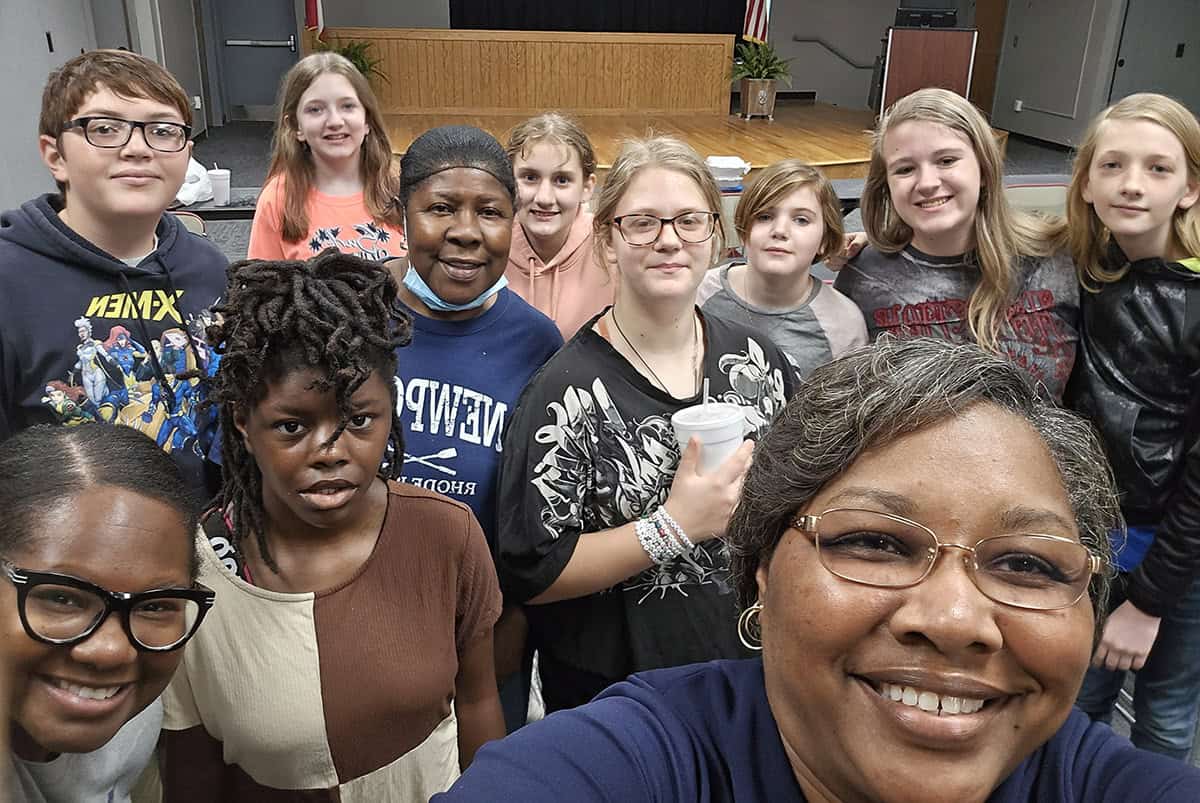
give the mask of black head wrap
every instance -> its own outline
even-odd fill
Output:
[[[515,204],[516,182],[509,157],[499,142],[489,133],[471,126],[452,125],[432,128],[415,139],[401,159],[399,197],[402,206],[406,206],[415,188],[430,177],[445,170],[464,167],[481,170],[491,175],[504,186]]]

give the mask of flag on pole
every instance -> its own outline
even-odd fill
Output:
[[[770,0],[747,0],[743,34],[744,39],[760,43],[765,43],[768,35],[768,26],[770,10]]]
[[[305,7],[305,29],[311,31],[315,31],[318,39],[322,36],[325,25],[324,20],[322,4],[322,0],[306,0]]]

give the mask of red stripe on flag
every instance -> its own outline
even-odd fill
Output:
[[[315,30],[320,35],[324,28],[323,11],[321,0],[306,0],[305,7],[305,28],[308,30]]]
[[[767,40],[769,9],[769,0],[747,0],[747,4],[744,25],[743,38],[763,42]]]

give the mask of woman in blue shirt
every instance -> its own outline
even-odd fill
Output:
[[[515,178],[506,152],[489,133],[467,126],[445,126],[429,130],[415,140],[402,158],[399,196],[409,250],[406,259],[388,263],[400,286],[399,297],[413,324],[412,343],[399,354],[396,382],[406,450],[401,480],[462,501],[472,508],[494,553],[496,522],[496,483],[505,424],[528,380],[563,343],[556,325],[507,288],[504,276],[511,241],[515,199]],[[509,730],[524,724],[531,656],[524,645],[525,620],[518,607],[508,606],[497,625],[495,635],[496,663]],[[519,671],[518,679],[503,682]]]
[[[760,442],[727,534],[734,556],[731,574],[745,611],[735,625],[746,644],[762,649],[761,659],[716,662],[645,673],[612,687],[589,705],[556,715],[480,752],[471,768],[440,801],[552,801],[569,788],[572,801],[768,801],[948,801],[974,803],[1190,801],[1200,798],[1200,770],[1139,749],[1071,707],[1090,660],[1109,589],[1107,532],[1120,524],[1115,488],[1095,434],[1080,418],[1044,403],[1018,368],[973,346],[921,338],[902,342],[886,338],[815,370]]]

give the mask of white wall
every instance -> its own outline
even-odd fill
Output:
[[[161,57],[158,61],[180,81],[189,100],[199,95],[204,103],[194,10],[192,0],[156,0],[160,35],[158,39]],[[205,129],[206,112],[193,109],[193,135],[200,133]]]
[[[159,47],[156,18],[157,14],[156,0],[126,0],[126,11],[130,31],[131,49],[146,57],[155,61],[159,61]]]
[[[1076,144],[1091,117],[1107,105],[1115,56],[1121,33],[1125,0],[1026,0],[1010,2],[991,122],[999,128],[1063,144]],[[1019,99],[1023,111],[1016,112],[1014,106]]]
[[[12,208],[40,193],[53,190],[55,185],[41,162],[37,146],[37,129],[43,86],[49,73],[82,51],[95,46],[90,0],[0,0],[0,72],[7,77],[0,81],[0,105],[11,124],[0,128],[0,209]],[[48,30],[53,35],[54,53],[48,51],[45,35]]]
[[[131,44],[126,17],[125,4],[124,0],[91,0],[93,20],[96,38],[96,46],[100,48],[129,48]]]
[[[326,27],[380,27],[403,28],[449,28],[449,0],[327,0],[323,5]]]

